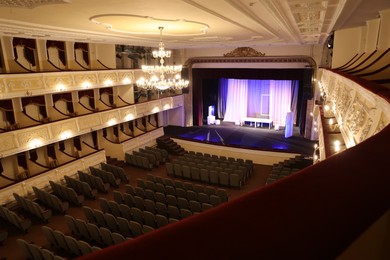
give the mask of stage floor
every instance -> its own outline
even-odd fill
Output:
[[[164,133],[170,137],[219,145],[223,145],[251,149],[270,151],[278,152],[295,153],[301,154],[307,156],[312,156],[315,142],[311,141],[300,136],[298,128],[294,127],[294,132],[292,137],[286,138],[284,136],[284,130],[279,130],[279,131],[265,127],[236,126],[236,125],[228,123],[224,123],[220,125],[194,126],[190,127],[170,126],[164,127]]]

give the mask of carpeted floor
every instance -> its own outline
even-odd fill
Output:
[[[16,228],[0,218],[0,229],[4,229],[8,231],[9,235],[2,246],[0,246],[0,259],[17,260],[26,259],[24,253],[19,247],[16,242],[16,239],[21,238],[27,241],[49,249],[51,249],[46,238],[43,233],[41,227],[46,225],[54,229],[60,230],[66,234],[70,235],[70,232],[65,222],[64,215],[53,211],[53,216],[49,219],[48,223],[44,223],[33,216],[21,210],[17,212],[31,219],[33,224],[26,234],[24,234]],[[234,189],[226,188],[230,196],[228,200],[233,200],[265,185],[268,176],[271,170],[271,166],[259,165],[254,165],[254,173],[241,189]],[[157,176],[167,177],[165,165],[161,165],[149,171],[128,165],[124,165],[122,166],[130,180],[130,185],[137,186],[136,182],[137,178],[146,179],[146,174],[151,173]],[[69,205],[71,206],[66,213],[74,217],[87,220],[81,207]],[[99,193],[97,197],[102,197],[111,200],[113,199],[113,191],[117,190],[123,193],[125,190],[125,184],[122,182],[118,188],[111,187],[108,193]],[[87,199],[83,202],[83,206],[88,206],[92,208],[100,209],[99,199]],[[62,252],[61,252],[57,253],[65,257],[70,257]],[[185,181],[192,182],[187,180]]]
[[[285,139],[284,130],[277,131],[273,129],[269,129],[267,126],[261,127],[241,126],[237,126],[231,123],[223,123],[220,125],[194,126],[190,127],[170,126],[164,127],[165,134],[172,137],[208,143],[220,145],[224,145],[245,148],[279,152],[298,153],[307,156],[311,156],[313,153],[313,147],[315,142],[311,141],[300,136],[298,127],[294,128],[293,136]]]

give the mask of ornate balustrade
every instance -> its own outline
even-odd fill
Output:
[[[324,127],[328,127],[337,128],[342,138],[342,143],[347,149],[360,143],[384,129],[390,122],[390,114],[389,91],[385,88],[378,85],[374,87],[370,84],[365,85],[363,81],[359,80],[354,80],[350,77],[346,77],[330,70],[319,69],[319,86],[321,90],[324,101],[322,105],[323,109],[322,113],[318,107],[314,109],[314,116],[317,124],[320,156],[320,161],[331,155],[333,150],[328,148],[334,144],[328,142],[330,138],[325,138],[324,133],[333,133]]]

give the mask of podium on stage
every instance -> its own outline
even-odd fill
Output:
[[[208,125],[215,124],[216,122],[215,116],[214,113],[215,109],[214,106],[209,106],[208,109],[207,123]]]
[[[293,134],[293,126],[294,116],[294,112],[287,112],[286,116],[285,131],[285,138],[288,138],[292,136]]]

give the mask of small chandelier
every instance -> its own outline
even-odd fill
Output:
[[[163,41],[162,40],[162,33],[163,27],[159,27],[160,32],[160,36],[159,49],[152,52],[154,58],[159,58],[160,66],[152,66],[142,65],[142,71],[151,75],[150,79],[141,78],[135,83],[140,87],[146,89],[151,89],[155,88],[161,90],[165,90],[171,88],[178,89],[182,89],[188,87],[189,81],[181,79],[180,73],[182,70],[182,65],[164,66],[164,58],[168,58],[171,57],[171,51],[165,50]],[[176,75],[173,77],[170,75]]]

